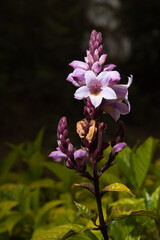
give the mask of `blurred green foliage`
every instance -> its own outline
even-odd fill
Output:
[[[96,204],[93,194],[85,188],[91,188],[91,183],[81,184],[86,180],[77,175],[75,171],[69,169],[63,164],[53,162],[41,153],[44,129],[41,130],[33,142],[17,145],[9,144],[12,150],[6,157],[3,162],[0,172],[0,240],[45,240],[49,238],[53,240],[60,239],[85,239],[102,240],[99,231],[95,231],[93,223],[98,224]],[[109,230],[110,240],[130,240],[146,239],[157,240],[160,236],[160,179],[160,160],[157,154],[159,147],[159,140],[149,137],[144,143],[136,144],[133,149],[126,147],[122,152],[118,154],[115,161],[115,165],[103,174],[100,179],[100,187],[104,195],[102,199],[103,209],[106,218],[110,221]],[[105,151],[105,156],[100,165],[107,161],[110,148]],[[112,187],[116,181],[120,188],[112,191]],[[91,166],[88,166],[88,171],[92,172]],[[130,195],[130,189],[136,197]],[[129,191],[123,184],[130,188]]]

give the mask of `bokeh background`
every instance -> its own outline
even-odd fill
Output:
[[[131,103],[132,110],[130,114],[121,118],[124,122],[126,126],[126,140],[129,145],[134,145],[138,139],[143,140],[150,135],[159,138],[160,130],[159,124],[160,114],[160,93],[159,88],[160,76],[159,72],[160,68],[160,0],[89,0],[47,0],[43,1],[35,0],[0,0],[0,7],[0,123],[0,149],[2,154],[7,151],[6,142],[11,142],[15,144],[34,139],[39,131],[44,125],[46,128],[43,145],[47,153],[56,146],[56,130],[59,119],[63,116],[67,116],[72,142],[76,141],[74,136],[76,122],[83,118],[83,102],[74,99],[73,95],[76,88],[66,81],[66,77],[73,70],[67,64],[75,59],[82,60],[86,54],[90,34],[93,29],[102,32],[105,52],[108,53],[107,63],[113,63],[117,65],[117,70],[121,73],[122,83],[127,83],[127,76],[133,74],[134,80],[132,85],[129,90],[129,99]],[[108,126],[115,127],[110,118],[106,117],[106,121],[109,122]]]

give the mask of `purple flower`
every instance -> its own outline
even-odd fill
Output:
[[[113,100],[104,100],[102,106],[104,112],[110,114],[116,122],[119,119],[120,115],[120,114],[125,115],[129,113],[130,111],[130,104],[128,100],[128,89],[132,82],[133,76],[129,76],[131,77],[128,77],[128,84],[124,85],[122,84],[118,84],[112,85],[112,88],[115,92],[117,96],[117,99]]]
[[[120,80],[120,76],[118,72],[117,71],[101,72],[97,77],[93,71],[86,71],[85,75],[86,85],[79,88],[77,90],[75,93],[75,98],[81,100],[81,99],[89,97],[94,107],[97,108],[101,103],[103,98],[109,100],[113,100],[117,99],[116,91],[114,90],[112,86]]]

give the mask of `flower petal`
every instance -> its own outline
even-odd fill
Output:
[[[102,85],[103,86],[107,86],[108,79],[107,72],[103,71],[97,76],[98,81],[100,81]]]
[[[102,95],[100,94],[96,95],[90,95],[90,98],[91,102],[96,109],[101,103],[102,101]]]
[[[85,75],[86,83],[87,87],[91,82],[96,80],[96,76],[94,72],[90,70],[88,71],[86,71]]]
[[[116,66],[117,65],[111,64],[107,64],[109,65],[105,65],[103,71],[112,71]]]
[[[108,80],[108,84],[111,85],[112,85],[119,82],[120,80],[120,75],[118,71],[108,71],[107,74]]]
[[[84,74],[85,76],[85,70],[81,69],[75,69],[72,74],[72,78],[77,82],[79,86],[81,86],[85,85],[85,79]]]
[[[81,86],[73,79],[72,74],[74,73],[70,73],[67,78],[66,80],[70,82],[77,87]]]
[[[74,69],[79,68],[79,69],[88,70],[89,68],[88,64],[84,62],[76,60],[72,61],[69,65],[73,67]]]
[[[49,157],[54,158],[52,159],[56,162],[60,162],[64,160],[67,160],[68,158],[68,156],[60,151],[54,151],[50,153]]]
[[[74,96],[76,99],[80,100],[84,98],[87,98],[90,94],[89,90],[87,86],[83,86],[79,88],[78,88],[75,93]]]
[[[116,93],[118,98],[126,98],[128,94],[128,87],[127,89],[126,85],[118,84],[120,85],[116,84],[113,86],[112,87],[112,88],[115,92]]]
[[[117,99],[117,96],[115,92],[112,88],[108,87],[104,87],[101,92],[103,98],[111,100],[112,99]]]

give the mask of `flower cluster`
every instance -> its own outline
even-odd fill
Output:
[[[90,98],[92,105],[96,108],[101,105],[102,108],[105,113],[108,113],[117,121],[121,114],[126,114],[130,112],[130,104],[128,100],[128,88],[132,82],[132,76],[128,77],[128,82],[126,85],[122,84],[119,84],[120,80],[120,75],[118,71],[112,71],[117,66],[113,64],[104,65],[108,54],[102,54],[103,50],[101,33],[98,33],[94,30],[93,30],[90,37],[89,46],[89,50],[87,50],[87,56],[84,58],[85,62],[80,61],[76,60],[71,62],[70,64],[74,69],[74,71],[68,75],[67,80],[69,81],[78,88],[75,93],[75,98],[79,100],[86,98]]]
[[[49,155],[54,161],[59,162],[65,159],[67,168],[75,169],[80,173],[91,179],[89,175],[85,175],[86,171],[86,159],[90,160],[93,166],[104,157],[103,151],[110,145],[104,139],[104,135],[107,128],[107,125],[99,120],[103,113],[107,113],[111,115],[116,122],[119,118],[121,114],[126,114],[130,112],[130,104],[128,100],[128,89],[132,82],[132,76],[128,77],[128,84],[119,84],[121,78],[118,71],[112,70],[117,66],[113,64],[104,65],[108,54],[103,54],[102,35],[93,30],[89,42],[89,50],[86,51],[87,55],[84,59],[84,62],[76,60],[71,62],[70,65],[74,68],[73,72],[68,75],[67,80],[69,81],[78,88],[73,96],[78,100],[85,99],[85,103],[84,112],[85,118],[77,123],[77,131],[82,142],[81,150],[76,150],[71,143],[68,134],[67,121],[65,117],[61,118],[60,123],[59,121],[57,132],[58,144],[57,151],[54,151]],[[122,123],[119,123],[118,131],[115,138],[111,143],[112,149],[108,160],[99,172],[99,176],[112,165],[116,155],[127,145],[123,142],[124,128]]]

